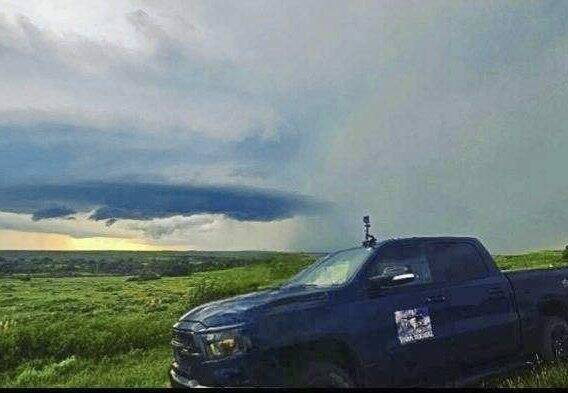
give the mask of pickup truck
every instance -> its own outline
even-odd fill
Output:
[[[374,244],[335,252],[318,260],[283,285],[253,293],[200,305],[183,315],[174,326],[172,344],[175,357],[169,373],[172,387],[229,386],[306,386],[329,387],[416,386],[458,386],[522,365],[537,358],[548,360],[564,358],[568,353],[568,268],[502,272],[497,268],[491,255],[477,239],[466,237],[417,237],[385,240]]]

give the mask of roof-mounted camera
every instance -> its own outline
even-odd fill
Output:
[[[375,237],[369,233],[369,230],[371,225],[369,216],[368,215],[363,217],[364,226],[365,232],[365,238],[361,244],[365,247],[372,247],[376,245],[377,241]]]

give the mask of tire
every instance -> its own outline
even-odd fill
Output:
[[[568,323],[564,319],[557,317],[546,317],[543,323],[541,342],[541,349],[539,354],[544,361],[549,361],[564,360],[568,358]]]
[[[356,386],[348,372],[341,367],[335,364],[327,362],[314,361],[307,364],[300,380],[301,387],[320,387],[343,388],[350,388]]]

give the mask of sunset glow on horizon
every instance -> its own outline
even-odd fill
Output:
[[[57,234],[25,232],[6,230],[0,230],[0,250],[34,250],[57,251],[186,251],[187,247],[171,245],[154,245],[137,242],[130,239],[125,239],[105,237],[75,238],[67,235]]]

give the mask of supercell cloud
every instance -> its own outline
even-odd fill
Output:
[[[173,185],[122,183],[94,183],[73,185],[44,185],[11,187],[0,189],[0,203],[4,211],[15,213],[33,213],[32,220],[38,220],[71,216],[78,211],[93,211],[89,218],[95,221],[108,220],[110,225],[120,219],[139,220],[147,220],[177,216],[190,216],[202,214],[221,214],[229,218],[240,221],[270,221],[287,219],[297,215],[311,215],[323,210],[324,204],[301,196],[252,188]],[[42,206],[59,205],[53,207]]]

